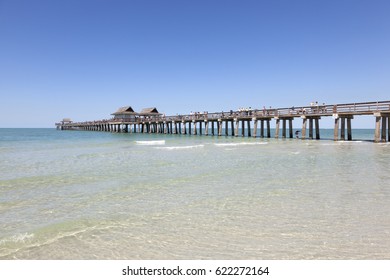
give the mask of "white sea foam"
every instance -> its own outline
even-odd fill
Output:
[[[138,145],[165,145],[165,140],[153,140],[149,141],[136,141],[134,142]]]
[[[377,145],[386,146],[390,145],[390,142],[383,142],[379,143],[376,143]]]
[[[156,147],[156,149],[172,150],[176,150],[191,149],[198,148],[202,148],[205,146],[202,144],[200,145],[195,145],[183,146],[179,146],[163,147]]]
[[[2,245],[10,242],[15,243],[24,243],[29,240],[31,240],[34,236],[34,234],[30,233],[20,233],[22,234],[17,234],[8,238],[7,238],[0,240],[0,245]]]
[[[213,144],[216,146],[223,147],[230,147],[234,146],[234,147],[238,146],[253,145],[262,145],[269,144],[266,142],[242,142],[240,143],[217,143]]]
[[[345,144],[343,143],[350,144],[359,143],[363,143],[363,141],[359,140],[348,141],[344,140],[340,140],[336,141],[336,143]]]

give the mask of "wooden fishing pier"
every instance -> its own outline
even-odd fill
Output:
[[[334,121],[334,140],[352,140],[352,121],[355,116],[370,115],[375,118],[375,132],[373,138],[374,142],[385,142],[390,141],[390,101],[373,102],[353,103],[328,105],[313,104],[309,106],[282,108],[244,109],[236,111],[210,113],[205,112],[186,115],[166,116],[158,112],[156,108],[147,108],[138,113],[134,112],[131,107],[123,107],[113,114],[114,118],[107,120],[80,122],[73,122],[68,118],[56,124],[58,130],[73,130],[100,131],[122,133],[143,133],[200,135],[256,137],[271,138],[271,121],[275,122],[274,138],[294,138],[293,120],[299,117],[302,121],[302,126],[300,132],[300,139],[320,139],[320,118],[331,117]],[[280,127],[283,132],[280,136]]]

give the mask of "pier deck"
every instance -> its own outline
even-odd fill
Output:
[[[279,139],[280,123],[282,123],[282,137],[287,138],[287,123],[289,132],[288,137],[293,139],[293,119],[298,118],[302,119],[301,139],[313,139],[315,130],[315,139],[320,139],[319,123],[322,117],[332,117],[334,121],[334,140],[345,140],[345,130],[347,130],[347,139],[352,140],[352,120],[354,116],[365,115],[371,115],[375,117],[375,129],[374,142],[383,142],[390,141],[389,119],[390,115],[390,101],[338,104],[331,105],[317,104],[310,106],[305,106],[282,108],[249,109],[237,111],[207,113],[196,113],[187,115],[165,116],[137,116],[132,120],[113,118],[115,119],[83,122],[72,122],[67,119],[56,124],[58,130],[79,130],[136,133],[179,134],[210,135],[222,136],[223,131],[225,136],[238,136],[241,127],[241,136],[256,137],[271,137],[270,122],[274,119],[276,127],[274,137]],[[307,123],[309,123],[309,136],[306,135]]]

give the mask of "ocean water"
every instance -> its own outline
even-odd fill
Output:
[[[170,135],[124,134],[101,132],[57,131],[53,129],[0,129],[0,259],[390,259],[390,144],[375,144],[366,140],[373,139],[373,130],[353,130],[354,138],[362,141],[349,141],[282,139]],[[333,130],[321,130],[322,138],[332,138]]]

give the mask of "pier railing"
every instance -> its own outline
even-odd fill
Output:
[[[147,119],[138,119],[137,122],[152,121],[172,121],[176,122],[185,121],[199,121],[225,119],[246,119],[255,118],[284,117],[288,118],[302,115],[313,116],[331,116],[334,114],[348,114],[359,115],[372,114],[376,112],[386,111],[390,111],[390,101],[383,101],[379,102],[351,103],[343,104],[329,105],[321,104],[323,105],[296,106],[285,108],[274,108],[252,109],[239,110],[235,111],[206,113],[195,113],[186,115],[182,115],[161,117],[151,117]]]

